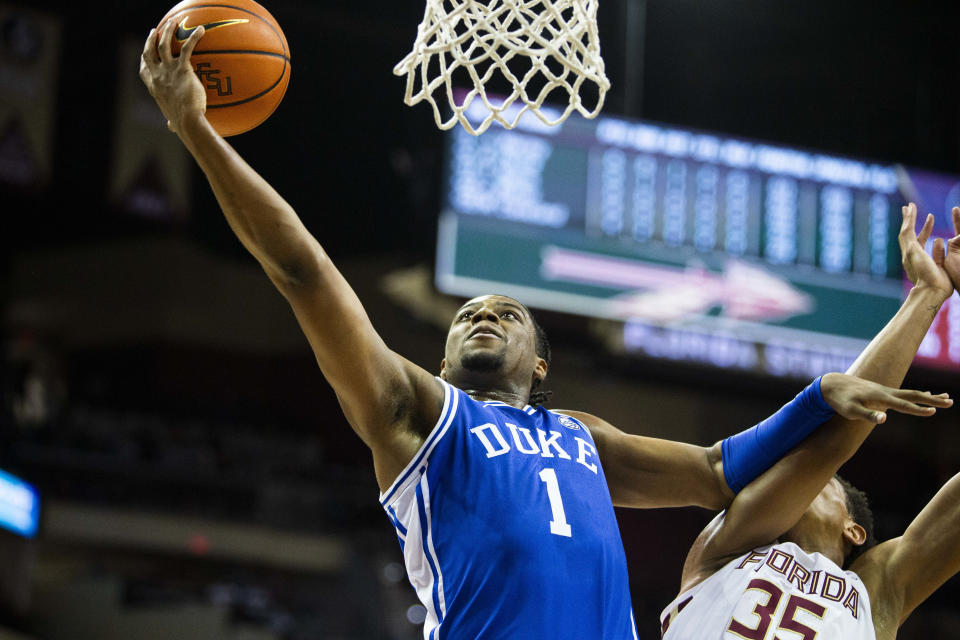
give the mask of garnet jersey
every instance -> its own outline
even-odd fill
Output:
[[[665,609],[661,617],[663,640],[815,640],[876,640],[868,594],[862,581],[853,572],[845,571],[820,553],[808,554],[795,544],[787,542],[756,549],[730,562],[713,575],[681,595]]]
[[[433,640],[572,638],[598,640],[636,640],[625,557],[608,488],[590,432],[578,420],[540,408],[516,408],[497,402],[479,402],[443,381],[445,396],[441,417],[418,453],[380,500],[399,538],[409,579],[427,611],[423,638]]]

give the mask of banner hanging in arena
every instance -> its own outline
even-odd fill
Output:
[[[55,104],[61,41],[61,24],[59,20],[34,11],[0,3],[0,183],[31,189],[40,188],[49,184],[52,168]]]
[[[109,191],[109,200],[119,210],[143,217],[167,221],[183,220],[187,215],[189,204],[190,160],[187,151],[174,134],[168,131],[165,119],[138,76],[138,67],[143,44],[131,38],[122,43],[119,54],[118,92]]]

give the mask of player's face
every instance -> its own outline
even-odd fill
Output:
[[[842,544],[845,529],[850,519],[846,501],[846,495],[841,484],[834,477],[813,501],[796,524],[781,539],[792,541],[809,550],[821,550],[817,548],[809,549],[810,546],[822,548]]]
[[[455,379],[458,373],[515,375],[531,377],[537,365],[536,336],[533,322],[522,306],[512,299],[504,296],[489,295],[479,297],[469,301],[460,308],[453,319],[447,338],[444,363],[446,376],[450,379],[451,373]]]

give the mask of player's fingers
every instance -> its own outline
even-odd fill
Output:
[[[912,202],[910,205],[901,207],[903,216],[901,227],[898,238],[902,249],[906,246],[906,243],[916,240],[915,223],[916,210]]]
[[[945,244],[943,239],[938,237],[934,241],[932,255],[935,264],[942,267],[944,263],[945,255]]]
[[[888,404],[887,409],[903,414],[919,416],[930,416],[936,414],[937,407],[925,406],[897,400],[891,400]]]
[[[960,251],[960,207],[953,207],[951,213],[955,236],[947,242],[947,252],[954,254]]]
[[[167,20],[161,34],[159,44],[159,51],[160,59],[165,63],[170,63],[173,59],[171,49],[171,44],[173,29],[173,20]]]
[[[161,61],[160,60],[157,49],[157,32],[155,28],[151,30],[145,43],[141,58],[142,65],[146,65],[150,69]]]
[[[181,48],[180,57],[180,64],[186,68],[190,68],[190,58],[197,44],[204,34],[205,32],[203,26],[198,26],[193,32]]]
[[[892,392],[891,395],[902,400],[919,405],[924,405],[945,408],[952,406],[953,401],[948,393],[934,394],[928,392],[906,389],[899,389]]]
[[[934,225],[934,218],[933,214],[927,214],[922,228],[917,237],[917,241],[922,245],[926,247],[926,243],[932,232]]]
[[[947,251],[952,254],[960,253],[960,234],[952,238],[947,242]]]
[[[152,94],[152,76],[149,68],[145,60],[141,59],[140,67],[139,71],[139,75],[142,81],[147,88]]]
[[[893,410],[905,414],[921,416],[927,416],[932,415],[936,412],[937,408],[933,406],[927,406],[923,404],[917,403],[890,394],[882,401],[888,410]]]

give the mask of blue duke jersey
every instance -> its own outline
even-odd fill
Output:
[[[728,563],[716,573],[679,596],[661,615],[661,628],[664,640],[833,640],[876,640],[868,593],[856,573],[846,571],[820,553],[807,553],[794,543],[784,542],[753,550]]]
[[[443,381],[446,396],[439,421],[412,461],[380,499],[397,532],[410,580],[427,612],[423,635],[426,640],[525,639],[636,640],[625,557],[606,480],[590,433],[578,420],[540,408],[515,408],[502,403],[477,401]]]

